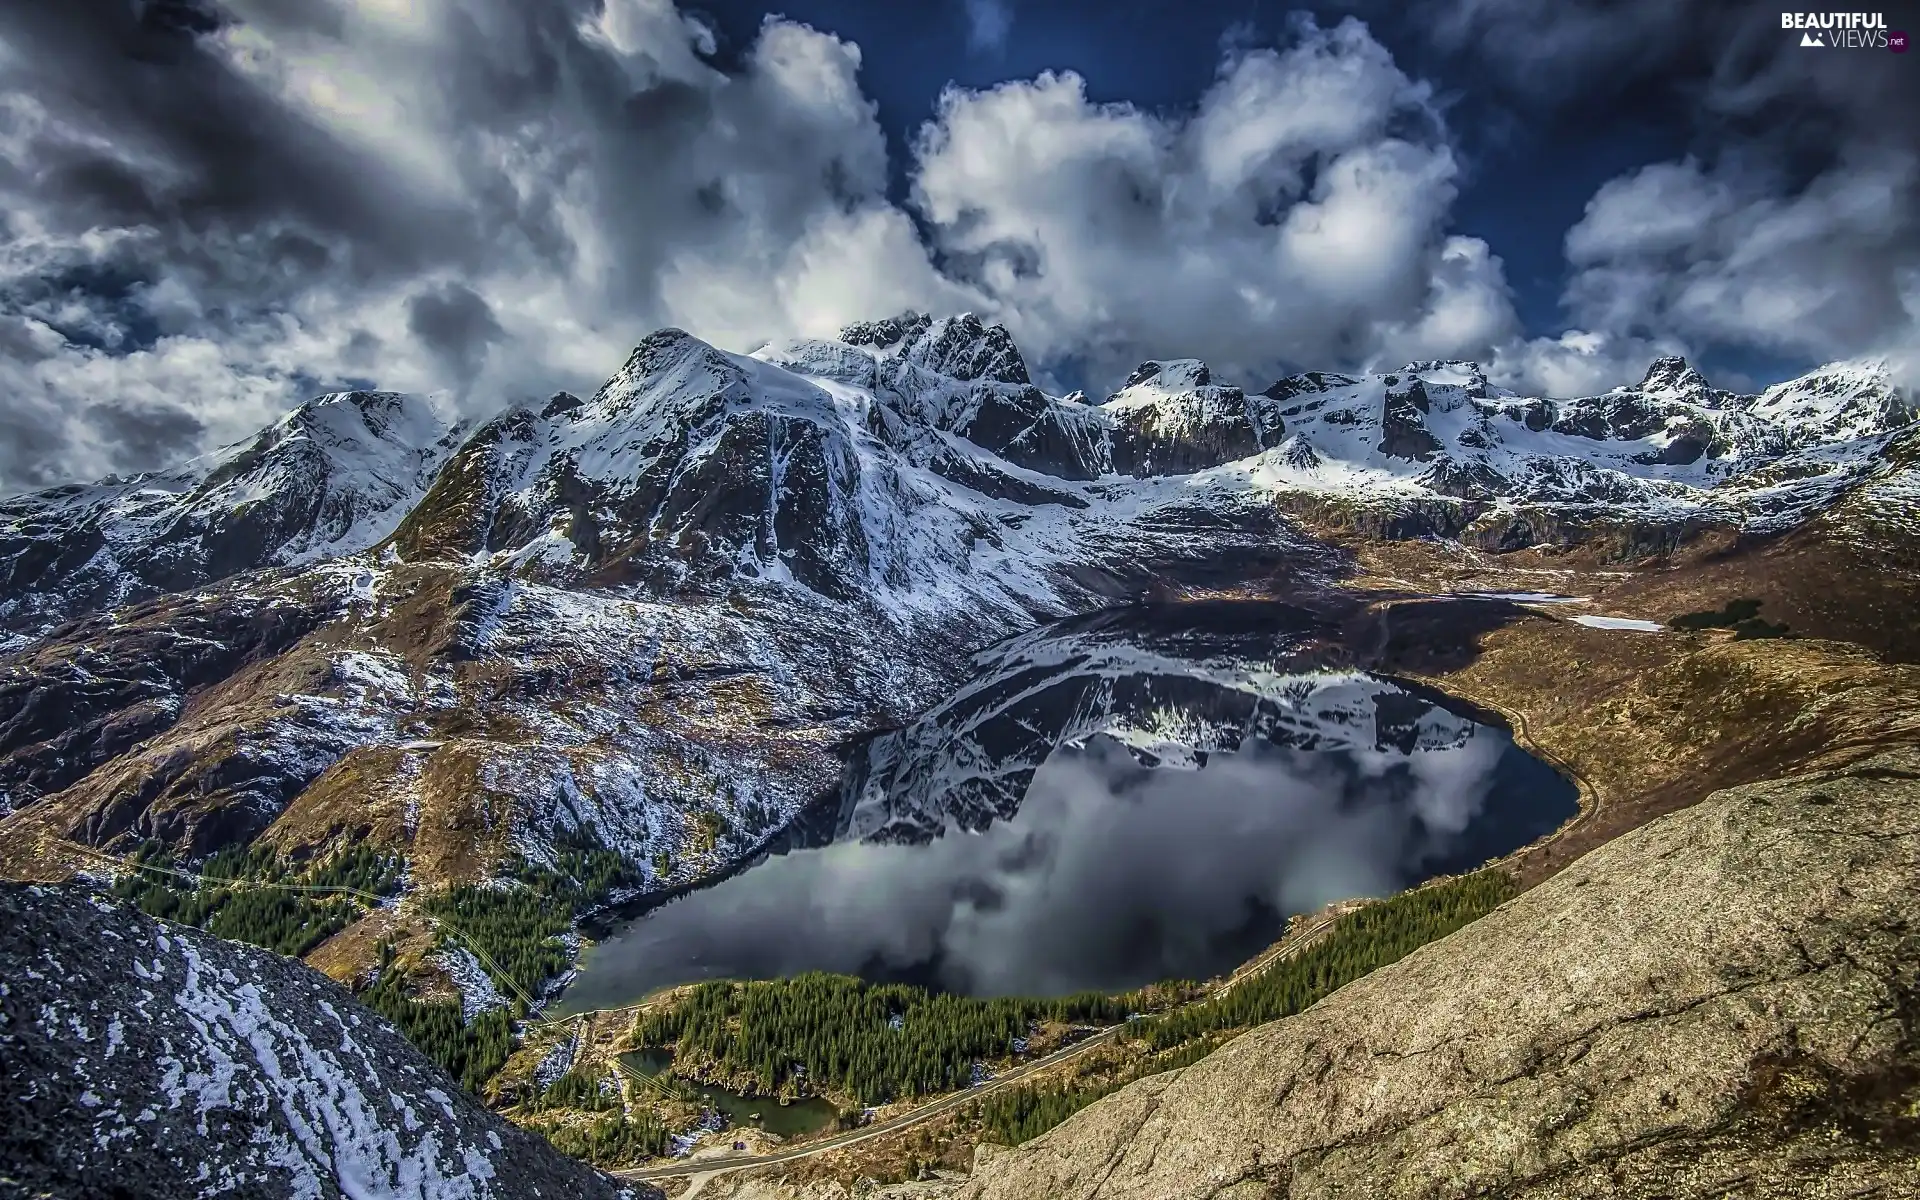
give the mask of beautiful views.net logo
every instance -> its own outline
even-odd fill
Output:
[[[1782,16],[1782,29],[1801,31],[1800,45],[1804,47],[1837,48],[1889,49],[1897,53],[1905,52],[1908,44],[1907,34],[1897,31],[1888,31],[1883,13],[1837,12],[1818,13],[1804,12],[1784,12]]]

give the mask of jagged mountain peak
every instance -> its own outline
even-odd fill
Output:
[[[311,454],[312,469],[333,473],[360,473],[375,477],[357,481],[378,488],[380,476],[392,476],[399,460],[415,457],[458,430],[458,423],[430,398],[392,391],[349,391],[324,394],[302,404],[250,440],[234,444],[182,466],[188,474],[204,464],[207,470],[198,490],[205,495],[233,480],[289,468],[289,454]]]
[[[849,345],[870,347],[878,352],[895,348],[908,338],[924,331],[931,324],[931,316],[910,309],[898,315],[874,321],[857,322],[844,327],[838,335],[838,340]]]
[[[1336,373],[1313,371],[1289,376],[1276,381],[1259,394],[1277,401],[1286,401],[1306,393],[1321,392],[1334,388],[1349,387],[1361,382],[1360,377]]]
[[[714,346],[677,327],[665,327],[648,334],[633,349],[622,366],[581,407],[562,410],[567,420],[579,420],[589,416],[612,417],[631,408],[643,394],[660,392],[660,384],[670,382],[686,391],[737,380],[742,374],[739,363]]]
[[[971,311],[937,319],[923,313],[909,311],[893,318],[850,325],[842,330],[838,340],[850,346],[865,347],[882,356],[904,359],[943,377],[968,382],[978,380],[1024,386],[1032,384],[1027,365],[1011,334],[1001,324],[988,324]]]
[[[1208,385],[1213,382],[1211,371],[1205,363],[1197,359],[1174,359],[1170,360],[1150,360],[1143,363],[1128,376],[1123,388],[1134,388],[1151,383],[1160,388],[1171,391],[1184,390]]]
[[[1255,455],[1279,442],[1285,429],[1275,401],[1265,395],[1248,396],[1242,388],[1215,383],[1208,365],[1197,359],[1148,360],[1129,375],[1125,388],[1107,398],[1101,409],[1113,423],[1110,459],[1116,471],[1137,476],[1189,473]]]
[[[66,615],[190,588],[242,571],[269,566],[294,565],[367,549],[384,539],[422,495],[467,428],[426,397],[387,391],[350,391],[325,394],[304,403],[256,435],[170,469],[91,489],[53,489],[0,501],[0,627],[33,628],[51,625]]]
[[[1397,374],[1416,376],[1426,379],[1430,376],[1459,377],[1484,383],[1487,379],[1483,366],[1475,360],[1446,359],[1416,360],[1406,363]]]
[[[1798,378],[1770,386],[1757,397],[1742,398],[1739,403],[1751,416],[1771,423],[1783,431],[1791,445],[1805,445],[1818,438],[1814,435],[1849,438],[1869,437],[1920,420],[1920,407],[1913,396],[1896,387],[1892,365],[1882,358],[1831,363]]]
[[[1678,355],[1667,355],[1656,358],[1649,366],[1640,383],[1631,389],[1649,396],[1676,399],[1699,399],[1711,395],[1716,391],[1705,377],[1683,357]]]
[[[396,421],[431,419],[444,411],[431,398],[412,393],[377,389],[351,389],[318,395],[297,406],[282,423],[322,423],[330,415],[351,409],[372,429],[383,429]]]

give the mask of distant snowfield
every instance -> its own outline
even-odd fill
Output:
[[[1575,623],[1593,628],[1647,632],[1662,632],[1664,627],[1658,623],[1642,619],[1589,615],[1581,615],[1571,618]]]
[[[1453,594],[1468,598],[1506,601],[1518,603],[1541,604],[1571,604],[1588,603],[1590,598],[1539,592],[1492,592],[1473,591]]]

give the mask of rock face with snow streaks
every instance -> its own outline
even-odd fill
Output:
[[[169,470],[89,485],[70,485],[0,500],[0,630],[30,628],[64,617],[192,588],[251,568],[308,563],[363,550],[385,538],[425,491],[466,430],[420,399],[388,392],[350,392],[316,397],[258,435]]]
[[[1240,388],[1213,384],[1209,369],[1196,359],[1144,363],[1128,378],[1125,388],[1108,399],[1103,408],[1114,423],[1111,439],[1111,460],[1115,470],[1136,476],[1185,474],[1256,455],[1279,442],[1285,429],[1276,403],[1261,395],[1249,396]]]
[[[0,1055],[8,1085],[0,1095],[0,1160],[9,1194],[57,1197],[412,1197],[418,1200],[638,1199],[655,1191],[623,1186],[486,1111],[387,1023],[317,972],[267,952],[150,918],[72,889],[0,884]]]

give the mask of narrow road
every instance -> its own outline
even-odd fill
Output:
[[[766,1154],[700,1158],[661,1166],[612,1171],[618,1177],[651,1180],[698,1175],[712,1175],[753,1167],[792,1162],[891,1135],[933,1119],[1003,1089],[1010,1088],[1112,1041],[1125,1028],[1125,1024],[1107,1027],[1078,1042],[1005,1073],[981,1085],[926,1104],[890,1120],[855,1131]],[[1233,973],[1222,985],[1196,1004],[1224,996],[1242,981],[1254,977],[1281,959],[1293,956],[1319,940],[1339,920],[1339,914],[1320,915]]]

